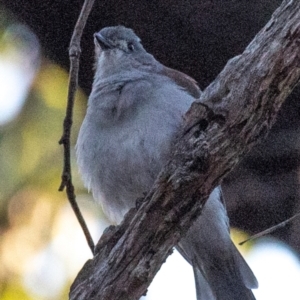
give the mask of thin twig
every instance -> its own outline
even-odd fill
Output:
[[[85,0],[81,12],[74,29],[69,48],[70,66],[69,76],[68,97],[68,101],[66,110],[66,114],[63,125],[63,134],[58,144],[63,144],[64,148],[64,164],[61,184],[58,191],[63,191],[65,186],[68,199],[84,233],[89,246],[94,255],[94,243],[91,236],[77,203],[72,181],[70,151],[70,139],[71,131],[74,102],[76,92],[78,84],[79,60],[81,52],[80,43],[82,34],[88,17],[92,8],[94,0]]]
[[[300,216],[300,213],[298,213],[296,214],[290,218],[280,223],[265,230],[254,235],[243,241],[238,244],[241,245],[242,245],[249,241],[253,240],[271,233],[280,228],[282,228],[284,227],[290,222],[296,218]]]

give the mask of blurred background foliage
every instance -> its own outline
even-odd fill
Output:
[[[68,79],[68,75],[64,69],[48,60],[40,49],[36,36],[25,26],[19,23],[0,6],[0,179],[0,299],[66,299],[69,286],[82,264],[91,256],[77,222],[66,200],[65,193],[58,192],[63,161],[62,148],[58,143],[62,133],[62,125],[65,113]],[[100,235],[96,216],[98,209],[93,209],[92,201],[80,201],[80,194],[82,186],[76,170],[76,164],[74,162],[74,181],[79,190],[79,202],[82,202],[83,212],[96,238]],[[77,94],[74,116],[72,143],[74,145],[80,123],[85,111],[86,97],[80,89]],[[76,247],[79,257],[69,256],[67,252]]]

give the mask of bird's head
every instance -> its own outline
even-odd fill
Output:
[[[139,37],[135,34],[133,30],[122,26],[116,26],[112,27],[106,27],[94,34],[96,61],[96,70],[106,74],[107,76],[117,72],[121,72],[126,70],[129,71],[133,68],[140,70],[146,69],[157,64],[156,60],[154,59],[152,55],[146,52],[142,45]]]

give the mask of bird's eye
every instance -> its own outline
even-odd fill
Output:
[[[131,43],[128,43],[128,48],[130,51],[134,51],[134,47],[133,43],[129,42]]]

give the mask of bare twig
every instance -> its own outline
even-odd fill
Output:
[[[78,83],[79,61],[81,52],[80,43],[82,34],[88,17],[93,6],[94,0],[85,0],[85,1],[75,27],[70,43],[69,51],[70,63],[69,81],[68,92],[68,100],[63,127],[63,134],[58,144],[63,144],[64,148],[64,164],[61,184],[58,191],[63,191],[65,186],[68,199],[84,233],[85,236],[92,253],[94,253],[94,243],[77,203],[73,185],[72,182],[71,166],[70,151],[70,139],[71,131],[74,101]]]
[[[292,221],[296,218],[300,216],[300,213],[298,213],[296,214],[290,218],[276,225],[269,228],[254,235],[253,235],[247,239],[239,243],[239,245],[242,245],[249,241],[262,237],[275,231],[286,226],[288,223]]]

